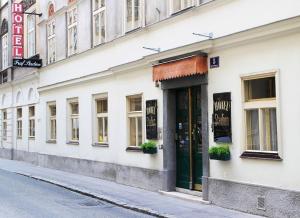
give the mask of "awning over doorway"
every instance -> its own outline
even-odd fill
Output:
[[[207,61],[207,57],[197,55],[199,56],[194,56],[182,59],[169,62],[160,64],[153,67],[153,81],[160,81],[172,79],[181,77],[190,76],[198,74],[206,74],[208,71]]]

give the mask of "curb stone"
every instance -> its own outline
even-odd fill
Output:
[[[40,177],[29,174],[17,172],[13,171],[13,173],[40,181],[44,182],[64,188],[73,192],[74,192],[99,200],[104,201],[111,204],[127,209],[146,214],[161,218],[175,218],[175,216],[158,212],[149,208],[136,206],[137,205],[130,205],[126,203],[120,201],[116,199],[111,198],[108,196],[89,191],[89,190],[79,188],[75,186],[66,184],[67,183],[63,183],[53,180]]]

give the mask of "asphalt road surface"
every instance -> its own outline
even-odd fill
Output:
[[[61,218],[70,218],[91,218],[130,217],[152,217],[150,216],[116,206],[96,199],[79,194],[51,184],[36,180],[12,173],[0,170],[0,218]]]

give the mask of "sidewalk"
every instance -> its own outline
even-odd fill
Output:
[[[199,218],[240,217],[258,217],[256,216],[226,209],[212,205],[203,204],[198,202],[194,202],[166,196],[156,192],[147,191],[142,189],[127,186],[104,180],[65,172],[36,166],[28,163],[10,160],[0,159],[0,169],[20,174],[44,181],[52,183],[80,193],[94,197],[127,208],[161,217],[195,217]]]

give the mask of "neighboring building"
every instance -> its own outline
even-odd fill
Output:
[[[28,15],[26,19],[25,57],[38,56],[43,59],[44,66],[38,70],[34,69],[13,68],[13,80],[1,85],[2,143],[1,155],[31,162],[39,165],[97,177],[151,190],[178,191],[202,191],[203,199],[224,207],[272,217],[297,217],[300,213],[300,176],[297,170],[299,147],[295,146],[297,139],[297,114],[300,104],[295,99],[300,90],[298,86],[300,63],[300,2],[296,0],[280,1],[262,0],[214,0],[210,1],[166,0],[82,0],[34,1],[27,11],[43,13],[42,17]],[[217,144],[217,140],[229,143],[231,159],[226,161],[209,160],[208,149]],[[159,152],[153,155],[143,154],[138,145],[155,137]],[[146,107],[146,103],[157,107],[157,138],[155,127],[145,124],[156,117],[146,117],[146,113],[153,112],[153,108]],[[2,7],[1,17],[10,12],[10,3]],[[8,14],[8,34],[11,25]],[[221,101],[219,108],[214,100]],[[219,117],[216,110],[223,110]],[[9,110],[16,115],[11,117]],[[8,50],[12,47],[8,41]]]

